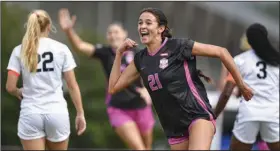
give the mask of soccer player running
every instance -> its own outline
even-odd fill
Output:
[[[8,76],[6,86],[7,91],[21,100],[21,109],[18,124],[18,135],[21,141],[24,150],[43,150],[47,148],[50,150],[67,150],[68,146],[68,140],[70,133],[70,124],[67,103],[63,95],[62,84],[62,75],[66,81],[77,113],[75,122],[78,135],[80,135],[86,130],[86,124],[79,87],[76,81],[74,70],[76,64],[72,55],[71,52],[66,45],[52,39],[48,38],[52,25],[51,19],[47,12],[43,10],[35,10],[29,14],[26,28],[26,32],[23,38],[21,45],[15,47],[11,54],[7,69],[8,69]],[[20,75],[22,75],[23,84],[23,88],[17,88],[17,83]]]
[[[152,147],[152,138],[153,128],[155,121],[153,115],[151,104],[151,99],[145,87],[141,83],[140,78],[138,78],[137,81],[132,84],[124,90],[113,95],[108,94],[106,98],[107,112],[109,117],[110,123],[122,140],[127,143],[130,149],[139,150],[150,150]],[[86,42],[81,39],[75,32],[73,28],[75,21],[76,17],[74,15],[71,19],[68,9],[61,9],[59,13],[59,20],[61,27],[66,34],[71,42],[78,52],[81,52],[91,58],[96,58],[100,60],[108,80],[110,75],[116,53],[116,49],[121,45],[127,36],[127,33],[121,24],[115,23],[108,26],[107,33],[107,39],[109,46],[98,44],[94,45]],[[135,53],[131,50],[126,53],[124,53],[121,59],[121,63],[120,70],[124,70],[128,64],[132,61]]]
[[[237,84],[246,100],[250,100],[253,94],[250,88],[244,83],[232,58],[226,49],[221,47],[195,42],[190,39],[181,39],[171,38],[169,31],[167,19],[161,10],[154,8],[146,8],[141,11],[138,23],[138,30],[141,41],[146,47],[135,55],[134,61],[126,68],[124,72],[120,72],[121,58],[122,54],[127,50],[138,45],[129,38],[120,46],[116,52],[116,56],[110,77],[109,86],[109,92],[114,94],[131,84],[134,80],[141,76],[147,89],[152,97],[152,101],[157,113],[164,131],[167,137],[172,150],[209,150],[215,131],[215,117],[208,99],[205,88],[199,77],[196,67],[196,55],[220,58],[225,65],[232,74]]]
[[[234,60],[238,67],[245,82],[252,88],[255,93],[251,101],[247,102],[242,97],[234,126],[233,133],[234,134],[231,141],[231,149],[236,150],[240,149],[245,150],[250,150],[255,142],[259,131],[263,141],[267,142],[268,145],[271,150],[280,150],[279,137],[279,61],[279,53],[273,48],[268,39],[268,34],[266,28],[262,25],[257,23],[252,25],[247,29],[246,34],[249,44],[253,48],[235,57]],[[218,102],[215,112],[217,116],[220,114],[226,105],[236,83],[235,82],[230,73],[227,78],[227,82]]]

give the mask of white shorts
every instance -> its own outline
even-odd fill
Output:
[[[260,135],[262,139],[262,140],[268,143],[272,143],[279,142],[279,122],[269,122],[257,121],[237,122],[235,120],[233,131],[233,133],[236,138],[237,139],[243,143],[248,144],[252,144],[256,142],[257,136],[259,133],[260,131]]]
[[[30,114],[28,115],[20,116],[18,123],[18,135],[21,139],[26,140],[31,140],[46,137],[46,139],[52,142],[60,142],[65,140],[69,137],[70,133],[70,124],[69,115],[67,114]]]

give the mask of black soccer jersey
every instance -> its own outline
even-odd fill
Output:
[[[107,93],[106,100],[106,105],[124,109],[131,109],[142,108],[146,106],[146,105],[145,101],[141,98],[139,93],[136,90],[137,87],[142,87],[141,83],[140,78],[135,81],[135,82],[125,89],[113,95],[111,95]],[[108,81],[111,71],[114,61],[115,57],[115,52],[112,48],[108,46],[104,46],[100,44],[97,44],[96,47],[95,54],[94,52],[93,57],[100,59],[102,65],[106,75]],[[133,59],[134,55],[134,51],[129,51],[125,53],[124,52],[121,63],[121,70],[123,71],[127,66]]]
[[[168,138],[184,136],[189,126],[194,119],[201,118],[212,120],[215,119],[211,106],[207,97],[206,90],[202,82],[199,77],[196,67],[196,57],[191,55],[193,45],[194,41],[187,39],[168,39],[166,38],[159,49],[155,54],[149,54],[146,48],[136,54],[134,59],[135,65],[143,80],[145,85],[151,96],[155,108],[163,128]]]

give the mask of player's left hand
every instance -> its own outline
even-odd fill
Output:
[[[86,129],[86,121],[84,116],[81,116],[77,115],[75,121],[75,125],[77,132],[78,136],[79,136],[84,133],[84,132]]]
[[[151,105],[152,103],[151,97],[150,96],[146,88],[142,87],[144,88],[137,88],[136,90],[144,100],[145,101],[147,105]]]
[[[249,85],[244,84],[244,86],[240,88],[240,91],[245,100],[248,101],[253,97],[253,90],[249,87],[247,86]]]

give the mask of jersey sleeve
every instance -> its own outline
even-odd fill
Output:
[[[19,53],[18,49],[17,51],[18,48],[14,48],[14,50],[13,50],[11,55],[9,61],[7,69],[17,73],[18,74],[20,74],[21,66],[20,58]]]
[[[184,58],[188,59],[191,58],[192,54],[193,44],[194,46],[194,41],[188,38],[183,38],[185,39],[179,39],[180,48],[180,52]]]
[[[106,47],[105,47],[101,44],[96,44],[95,47],[95,51],[92,56],[93,58],[97,58],[101,60],[106,59],[106,58],[108,54],[107,53],[109,52],[106,51]]]
[[[65,51],[63,52],[65,52],[64,56],[64,60],[63,69],[62,68],[63,72],[65,72],[73,69],[77,66],[75,61],[73,55],[67,46],[66,45]]]

